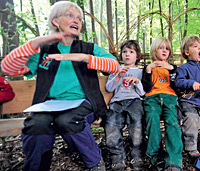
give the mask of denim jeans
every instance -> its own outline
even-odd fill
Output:
[[[183,117],[183,122],[182,129],[184,144],[186,152],[187,151],[197,150],[197,141],[198,137],[199,121],[199,106],[197,106],[187,102],[180,102],[180,105],[182,109],[183,114],[182,119]]]
[[[137,159],[141,158],[141,154],[142,134],[142,120],[144,113],[144,112],[141,99],[132,99],[130,100],[126,100],[115,102],[111,104],[110,105],[110,109],[108,113],[106,115],[105,127],[106,139],[107,146],[111,154],[112,163],[116,163],[121,162],[125,160],[126,156],[122,134],[122,130],[126,124],[127,126],[129,135],[132,142],[131,147],[131,154],[133,158]]]

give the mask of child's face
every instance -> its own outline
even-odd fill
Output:
[[[126,65],[130,65],[128,66],[132,65],[135,65],[135,63],[137,59],[137,55],[136,51],[132,48],[124,47],[122,50],[122,58],[125,66]]]
[[[200,61],[200,43],[196,41],[197,42],[194,42],[191,46],[190,45],[188,50],[185,50],[185,54],[187,55],[189,59],[192,59],[198,62]]]
[[[169,57],[170,51],[166,44],[164,44],[166,43],[162,44],[156,52],[156,58],[160,61],[166,61]]]

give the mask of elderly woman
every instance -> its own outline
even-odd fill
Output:
[[[7,74],[12,75],[18,75],[23,74],[29,78],[37,74],[37,80],[35,94],[33,100],[33,104],[38,105],[37,110],[31,111],[31,115],[26,118],[24,122],[24,126],[22,130],[22,135],[23,149],[26,156],[26,160],[24,166],[24,170],[49,170],[51,164],[52,150],[55,139],[55,133],[60,134],[67,144],[77,148],[81,155],[87,167],[91,170],[105,170],[105,166],[101,155],[101,151],[95,141],[90,129],[90,123],[99,117],[107,109],[102,95],[100,91],[97,74],[97,70],[111,74],[117,73],[119,69],[119,65],[113,56],[95,44],[82,41],[77,39],[82,27],[82,23],[83,13],[79,6],[69,1],[60,1],[51,6],[49,17],[49,27],[52,34],[34,39],[14,50],[3,59],[2,64],[2,71]],[[42,109],[47,100],[51,105],[47,105],[51,110]],[[58,102],[57,108],[52,105]],[[63,109],[59,105],[66,107]]]

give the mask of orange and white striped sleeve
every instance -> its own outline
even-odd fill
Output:
[[[31,41],[30,41],[25,44],[17,48],[12,51],[7,55],[4,58],[1,63],[1,68],[2,72],[3,72],[9,75],[22,75],[29,71],[29,69],[27,65],[27,63],[29,59],[29,57],[33,55],[34,54],[39,52],[39,48],[35,50],[32,46]]]
[[[117,60],[111,58],[99,57],[94,56],[90,55],[89,54],[89,58],[88,69],[93,69],[98,70],[109,73],[110,74],[115,74],[119,72],[120,66]]]

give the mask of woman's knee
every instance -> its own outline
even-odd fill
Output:
[[[77,120],[73,118],[63,117],[58,118],[56,119],[54,125],[55,123],[55,128],[59,131],[57,132],[64,133],[78,133],[84,130],[85,126],[85,121],[83,120]]]

